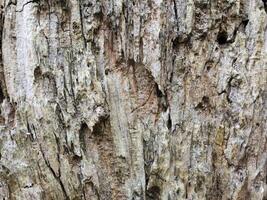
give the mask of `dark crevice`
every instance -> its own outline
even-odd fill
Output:
[[[262,0],[262,1],[264,5],[265,12],[267,13],[267,0]]]
[[[226,31],[223,30],[219,32],[217,36],[217,41],[219,45],[222,45],[227,43],[228,35]]]
[[[110,74],[109,73],[111,72],[111,69],[107,68],[106,68],[104,72],[106,76]]]
[[[72,158],[72,163],[77,164],[79,164],[81,162],[82,158],[82,156],[74,155],[72,155],[71,160]]]
[[[226,97],[228,103],[230,103],[231,105],[232,101],[230,97],[228,93]]]
[[[203,96],[202,101],[206,104],[208,104],[210,100],[209,101],[209,97],[205,96]]]
[[[171,115],[169,114],[168,116],[167,127],[170,131],[172,127],[172,124]]]
[[[179,25],[178,18],[178,14],[176,2],[177,1],[173,0],[173,5],[175,16],[176,21],[177,25],[177,31],[179,31]]]
[[[126,61],[127,66],[130,66],[135,67],[136,65],[136,63],[134,59],[132,58],[128,58]],[[123,51],[122,54],[123,56]]]
[[[57,3],[60,4],[61,8],[65,11],[70,11],[69,1],[65,0],[58,0]]]
[[[238,31],[243,31],[243,33],[245,29],[249,22],[249,19],[245,18],[247,19],[242,20],[239,25],[235,28],[231,37],[230,39],[229,36],[226,30],[220,30],[217,36],[217,43],[220,45],[229,44],[235,42],[236,34],[237,36]]]
[[[40,79],[41,79],[42,75],[42,72],[40,67],[39,66],[35,68],[34,71],[34,81],[36,81]]]
[[[156,93],[156,94],[158,98],[162,98],[163,97],[163,93],[162,92],[159,88],[158,84],[155,83]]]
[[[195,108],[196,110],[200,110],[204,111],[205,110],[209,110],[211,107],[210,101],[209,97],[205,96],[203,96],[201,102],[199,102]]]
[[[178,49],[180,42],[179,36],[177,36],[172,42],[172,48],[174,49]]]
[[[160,192],[161,192],[159,187],[157,186],[153,186],[149,188],[146,192],[146,199],[149,200],[159,200],[160,198]]]
[[[247,25],[248,25],[249,21],[249,19],[244,19],[242,22],[242,23],[244,27],[245,29]]]
[[[75,150],[74,145],[73,141],[72,140],[70,146],[70,150],[73,154],[74,152],[74,148]]]
[[[0,86],[0,105],[2,103],[5,98],[1,85]]]
[[[3,52],[2,47],[2,42],[0,42],[0,105],[7,96],[8,98],[7,91],[5,81],[5,77],[4,72],[2,52]],[[5,18],[4,12],[2,9],[0,12],[0,41],[2,41],[3,37],[2,39],[3,34],[4,24],[4,16]],[[1,114],[1,110],[0,112]]]
[[[209,61],[206,62],[205,65],[206,70],[209,71],[212,69],[215,64],[214,62],[209,60]]]
[[[104,125],[106,119],[104,118],[100,118],[98,122],[93,126],[93,130],[92,135],[97,136],[101,136],[103,134],[105,126]]]
[[[159,112],[164,111],[162,112],[166,112],[169,106],[168,103],[167,96],[168,95],[164,94],[163,93],[159,88],[158,84],[156,82],[155,84],[156,94],[158,98],[158,104]]]
[[[226,90],[222,90],[224,91],[218,92],[218,94],[219,96],[228,92]]]
[[[172,48],[175,50],[177,50],[181,44],[187,44],[185,43],[189,44],[190,42],[191,36],[193,35],[189,34],[181,34],[177,36],[172,40]]]

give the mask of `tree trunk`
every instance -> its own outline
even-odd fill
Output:
[[[140,200],[179,200],[184,199],[193,200],[267,200],[267,127],[266,123],[267,77],[267,0],[73,0],[1,0],[1,14],[0,105],[0,199],[21,200],[99,200],[121,199]]]

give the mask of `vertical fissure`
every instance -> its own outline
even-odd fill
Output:
[[[43,158],[46,165],[53,176],[57,181],[59,184],[63,193],[64,197],[65,200],[70,200],[70,199],[67,193],[64,185],[60,177],[60,174],[59,177],[51,166],[49,161],[46,157],[42,148],[40,144],[39,145],[41,154]]]
[[[178,14],[176,0],[173,0],[173,5],[175,16],[176,21],[177,25],[177,33],[179,31],[179,27]]]
[[[84,32],[83,16],[83,11],[82,0],[79,0],[79,11],[80,17],[81,29],[81,33],[83,38],[84,44],[84,48],[87,49],[87,42]]]
[[[2,43],[2,39],[4,24],[4,11],[3,13],[4,6],[2,5],[0,5],[1,6],[0,15],[0,104],[1,104],[7,95],[5,80],[4,72],[3,59],[3,54]]]

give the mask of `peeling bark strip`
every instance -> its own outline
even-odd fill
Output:
[[[223,0],[173,0],[169,1],[155,0],[123,0],[1,0],[0,23],[0,199],[21,200],[101,200],[119,199],[126,200],[166,200],[184,199],[231,200],[267,200],[267,91],[266,71],[267,61],[267,19],[266,10],[267,4],[265,0]]]

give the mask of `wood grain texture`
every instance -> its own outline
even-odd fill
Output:
[[[0,18],[1,45],[0,74],[0,199],[21,200],[129,200],[183,200],[267,200],[267,125],[266,121],[267,79],[267,24],[266,1],[260,0],[77,0],[0,0],[1,7]]]

